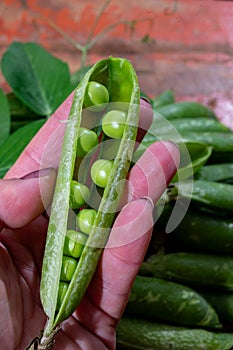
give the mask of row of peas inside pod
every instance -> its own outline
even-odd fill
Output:
[[[113,164],[113,160],[116,156],[120,144],[120,140],[123,136],[127,115],[128,103],[114,102],[109,102],[109,96],[108,89],[101,83],[94,81],[90,81],[87,86],[83,104],[82,119],[78,138],[74,174],[71,184],[70,195],[70,218],[67,229],[64,247],[57,303],[57,309],[58,311],[64,298],[82,252],[92,228],[97,212],[98,207],[108,180]]]

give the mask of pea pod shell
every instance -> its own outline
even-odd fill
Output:
[[[232,214],[233,210],[233,185],[229,184],[221,183],[213,181],[199,180],[194,180],[192,185],[192,193],[190,190],[190,184],[187,182],[180,182],[178,185],[179,197],[190,198],[193,202],[198,203],[199,207],[201,204],[204,209],[211,211],[211,212],[215,210],[217,215],[218,211],[219,213]]]
[[[195,328],[188,328],[153,322],[143,319],[126,317],[124,316],[120,321],[117,330],[117,344],[123,348],[121,349],[138,350],[191,350],[229,350],[233,345],[233,333],[216,333],[201,329]]]
[[[105,189],[104,194],[99,207],[97,215],[80,259],[63,304],[55,320],[55,324],[59,323],[64,319],[68,317],[72,311],[74,311],[81,300],[91,279],[96,267],[106,241],[110,232],[110,227],[115,215],[118,203],[116,197],[120,198],[119,194],[123,189],[120,190],[119,185],[120,181],[125,178],[128,172],[133,154],[134,144],[133,140],[135,140],[136,136],[139,112],[139,100],[140,94],[136,76],[129,62],[125,60],[116,60],[112,59],[109,65],[109,78],[110,76],[109,90],[112,102],[123,101],[129,103],[129,107],[124,134],[119,147],[118,152],[114,160],[114,165],[109,177],[108,183]],[[127,76],[127,83],[125,80]],[[131,81],[131,88],[129,83]]]
[[[233,291],[233,257],[229,255],[224,255],[196,253],[191,253],[179,252],[177,253],[172,253],[166,254],[158,260],[153,256],[144,263],[147,269],[152,275],[156,277],[173,281],[192,287],[205,287],[228,291]]]
[[[233,132],[229,128],[217,120],[203,117],[198,117],[200,118],[182,118],[171,120],[170,121],[174,127],[178,130],[179,133],[186,132],[205,132],[203,131],[210,132]]]
[[[153,277],[147,277],[138,275],[134,282],[126,308],[126,314],[138,316],[147,317],[156,321],[163,320],[163,321],[175,323],[181,325],[197,326],[217,328],[221,327],[216,312],[206,301],[201,295],[192,289],[184,285],[168,281]]]
[[[156,109],[156,112],[158,112],[166,118],[170,120],[172,119],[185,118],[200,118],[198,117],[216,118],[214,112],[207,107],[203,105],[196,102],[188,101],[183,101],[179,102],[175,102],[161,107]]]
[[[200,292],[203,296],[213,307],[216,311],[219,317],[219,318],[222,322],[226,322],[232,325],[233,321],[233,293],[225,292],[219,292],[208,290],[210,291],[204,290],[206,291],[200,291]]]
[[[71,109],[64,138],[62,151],[52,208],[44,257],[41,284],[41,298],[44,309],[49,319],[46,327],[45,334],[49,334],[56,325],[71,315],[78,305],[82,298],[91,279],[110,231],[111,224],[114,217],[117,205],[116,197],[119,191],[119,182],[126,177],[131,161],[137,130],[139,111],[139,105],[140,93],[136,75],[130,63],[126,59],[108,58],[110,59],[100,61],[90,69],[77,87]],[[90,79],[98,81],[107,85],[110,96],[110,102],[125,102],[129,104],[129,108],[127,116],[127,121],[123,137],[110,174],[109,181],[100,204],[98,212],[87,242],[83,251],[63,302],[57,315],[55,314],[63,250],[65,236],[69,211],[69,206],[70,186],[73,174],[76,151],[76,147],[81,119],[82,108],[86,87]]]
[[[216,181],[233,183],[233,163],[221,163],[219,164],[213,164],[207,165],[201,168],[199,172],[196,174],[196,178],[200,180]]]
[[[152,107],[155,111],[156,109],[161,107],[175,102],[174,92],[171,90],[166,90],[159,95],[155,97],[152,101]]]
[[[209,163],[233,162],[233,132],[222,132],[210,131],[198,132],[186,131],[181,134],[184,141],[196,141],[205,143],[213,148],[212,154],[209,160]]]
[[[233,218],[217,217],[214,215],[202,212],[190,207],[189,208],[179,225],[171,232],[167,238],[168,241],[175,238],[179,245],[183,245],[187,248],[198,252],[226,254],[233,254]],[[158,229],[162,232],[166,232],[166,226],[173,208],[173,206],[169,204],[160,216],[157,225]],[[177,202],[177,210],[182,210],[182,203]]]

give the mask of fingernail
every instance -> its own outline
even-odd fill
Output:
[[[139,199],[143,199],[146,200],[149,204],[150,202],[150,204],[152,208],[152,212],[154,209],[154,203],[151,197],[147,196],[144,196]]]
[[[151,102],[148,98],[143,96],[143,97],[140,98],[141,105],[143,106],[144,104],[145,107],[149,107],[150,106],[151,108]]]
[[[27,174],[19,178],[22,179],[33,179],[42,177],[46,176],[50,174],[54,171],[55,171],[55,169],[51,167],[50,168],[40,169]]]
[[[147,196],[141,196],[143,197],[139,197],[128,201],[121,209],[121,210],[124,209],[130,205],[135,202],[136,203],[138,201],[143,200],[150,204],[151,209],[152,213],[154,209],[154,203],[151,197]]]

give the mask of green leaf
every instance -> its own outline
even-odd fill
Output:
[[[19,100],[13,92],[9,92],[11,93],[8,93],[6,97],[7,97],[9,105],[11,118],[11,122],[14,121],[28,121],[32,120],[39,119],[42,117],[37,115],[34,112],[26,106],[21,100]]]
[[[5,78],[13,90],[16,96],[31,109],[36,113],[40,115],[47,116],[51,115],[64,100],[71,91],[70,73],[69,72],[68,65],[50,54],[43,48],[39,45],[34,43],[25,43],[13,42],[4,54],[2,60],[2,71]]]
[[[41,119],[30,123],[18,129],[8,137],[4,143],[0,147],[0,177],[3,177],[5,174],[15,162],[21,153],[37,132],[45,122],[45,119]]]
[[[0,90],[0,126],[1,124],[0,133],[0,145],[6,140],[9,135],[10,131],[10,110],[7,98],[1,89]]]

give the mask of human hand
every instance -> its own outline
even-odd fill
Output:
[[[0,328],[0,344],[6,350],[23,350],[35,336],[38,336],[47,320],[40,303],[39,291],[40,277],[48,220],[45,211],[52,199],[59,157],[58,156],[65,124],[60,121],[67,119],[71,103],[71,95],[49,120],[32,141],[3,180],[0,180],[0,226],[0,311],[1,315]],[[79,307],[69,319],[63,323],[62,328],[56,337],[55,350],[102,349],[115,349],[115,330],[127,302],[131,287],[142,261],[149,243],[153,224],[152,214],[153,210],[150,197],[155,204],[176,172],[179,161],[179,153],[177,148],[172,142],[157,142],[147,150],[132,169],[129,176],[130,190],[126,201],[130,202],[123,207],[115,222],[106,248],[103,253],[92,281]],[[140,117],[140,124],[143,129],[147,129],[151,121],[151,112],[143,105]]]

